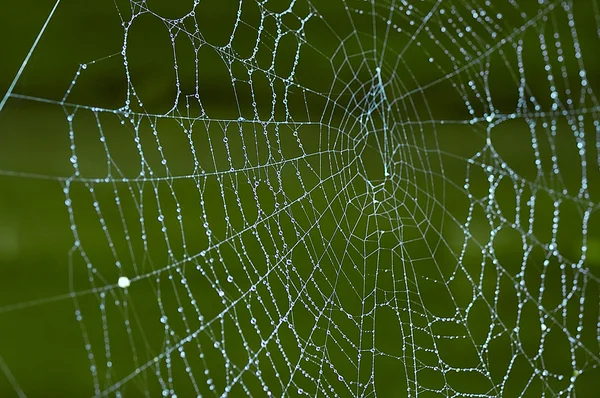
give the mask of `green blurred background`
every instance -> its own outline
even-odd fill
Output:
[[[574,390],[578,396],[596,396],[600,349],[598,345],[600,241],[600,176],[597,158],[599,63],[595,1],[525,2],[517,8],[509,2],[383,2],[347,1],[295,2],[275,1],[166,1],[61,1],[0,116],[0,396],[69,396],[250,395],[273,395],[381,396],[487,394],[494,396],[539,396]],[[25,0],[0,7],[0,94],[7,91],[55,1]],[[126,292],[115,285],[122,274],[133,280]],[[519,104],[521,80],[527,84]],[[547,65],[556,79],[549,83]]]

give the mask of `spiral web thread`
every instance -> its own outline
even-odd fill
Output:
[[[89,362],[94,396],[163,395],[385,396],[399,394],[434,396],[575,396],[589,386],[600,365],[600,327],[598,277],[588,253],[598,218],[600,139],[600,108],[585,64],[597,56],[582,49],[582,35],[597,45],[600,34],[598,2],[565,1],[399,1],[335,0],[327,7],[304,0],[275,5],[270,1],[241,1],[233,8],[229,39],[218,44],[201,20],[205,0],[193,2],[178,18],[162,16],[149,0],[114,4],[123,24],[123,48],[115,55],[81,65],[61,102],[12,93],[9,98],[42,101],[65,109],[71,146],[72,177],[60,178],[74,238],[70,259],[72,269],[87,269],[87,279],[72,281],[72,295]],[[140,19],[160,22],[169,42],[175,87],[170,109],[157,110],[143,98],[130,54]],[[73,103],[72,96],[93,70],[108,62],[122,63],[128,93],[123,108],[113,109]],[[206,65],[227,75],[231,95],[204,90],[210,83]],[[196,80],[188,85],[180,70],[193,67]],[[155,310],[150,320],[138,314]]]

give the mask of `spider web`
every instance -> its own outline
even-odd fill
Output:
[[[597,2],[553,1],[357,1],[194,1],[167,7],[158,1],[115,1],[114,12],[120,19],[122,48],[90,62],[83,60],[62,99],[16,93],[11,85],[4,102],[32,101],[63,109],[71,172],[65,177],[37,175],[61,184],[73,238],[69,259],[71,298],[89,362],[90,393],[96,396],[399,396],[585,396],[592,393],[600,362],[600,324],[598,278],[600,234],[600,106],[595,94],[600,13]],[[116,108],[88,101],[86,93],[113,65],[122,77],[122,103]],[[0,365],[17,394],[26,395],[27,389],[0,359]],[[19,304],[0,311],[21,310]]]

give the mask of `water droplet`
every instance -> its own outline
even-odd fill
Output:
[[[130,281],[128,277],[122,276],[118,278],[118,286],[122,288],[126,288],[130,286]]]

